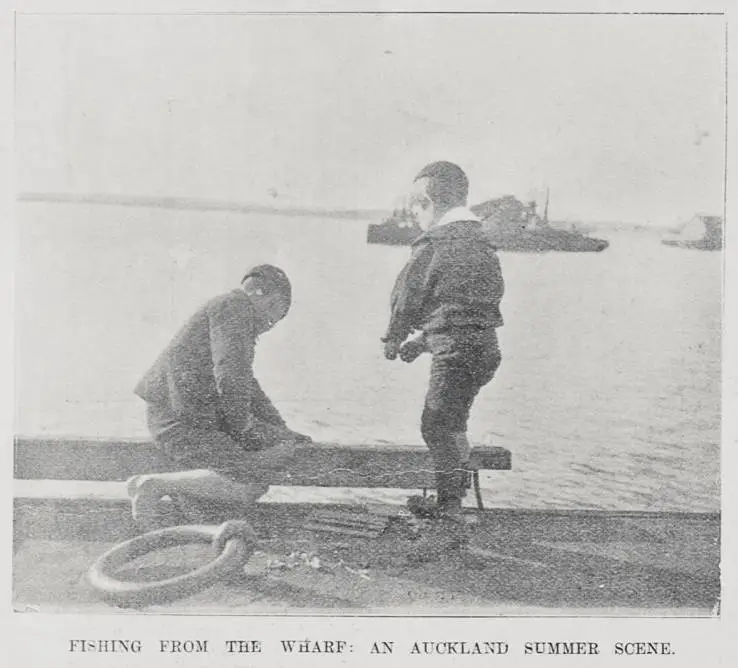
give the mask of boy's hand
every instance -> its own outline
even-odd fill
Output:
[[[401,347],[401,342],[394,340],[390,340],[385,342],[384,347],[384,355],[387,360],[395,360],[397,357]]]
[[[411,363],[417,359],[422,353],[426,352],[425,339],[421,336],[417,337],[417,338],[409,340],[400,347],[399,352],[400,359],[404,362]]]

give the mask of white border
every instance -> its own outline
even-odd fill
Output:
[[[372,662],[390,666],[422,661],[424,665],[447,665],[448,659],[433,657],[415,658],[402,651],[390,657],[371,657],[365,649],[372,640],[395,640],[398,645],[417,639],[454,639],[505,640],[512,647],[509,655],[492,659],[508,665],[523,665],[527,660],[565,665],[579,661],[582,665],[593,666],[646,661],[651,665],[705,666],[734,665],[738,655],[731,630],[738,628],[737,587],[734,564],[738,559],[738,548],[734,530],[738,501],[734,483],[737,466],[738,431],[735,417],[738,406],[738,365],[736,317],[736,253],[738,236],[730,219],[738,194],[728,192],[728,224],[726,252],[723,382],[723,605],[720,619],[593,619],[541,618],[527,619],[321,618],[105,616],[10,614],[10,586],[4,598],[3,637],[11,639],[8,665],[95,666],[169,664],[174,662],[195,666],[278,666],[302,662],[359,665]],[[267,11],[388,11],[603,12],[725,12],[731,38],[738,33],[734,3],[708,0],[659,2],[369,2],[235,1],[183,2],[175,0],[85,1],[53,1],[3,2],[0,29],[3,92],[0,110],[0,180],[3,197],[0,206],[0,269],[3,287],[12,287],[12,184],[11,155],[5,150],[12,138],[13,12],[64,13],[217,13]],[[525,657],[517,650],[525,640],[577,639],[598,641],[605,646],[616,640],[669,640],[677,650],[675,656],[633,658],[606,656],[583,658]],[[0,418],[7,471],[12,471],[12,330],[7,326],[1,328],[0,349],[4,352],[0,369],[4,392]],[[66,650],[69,638],[139,637],[145,641],[145,653],[139,656],[70,655]],[[276,642],[281,638],[342,638],[354,645],[354,653],[347,656],[299,657],[295,659],[282,655]],[[217,650],[206,656],[177,658],[156,653],[156,640],[163,638],[208,638]],[[228,657],[219,646],[225,638],[261,638],[269,650],[259,656]],[[728,123],[728,177],[738,172],[736,149],[736,122]],[[3,325],[12,321],[12,290],[3,290],[0,305]],[[728,49],[730,78],[728,93],[731,98],[738,86],[735,81],[737,45]],[[5,484],[9,497],[3,507],[6,530],[10,536],[12,485]],[[482,658],[462,658],[458,661],[490,661]],[[9,586],[10,567],[2,571]]]

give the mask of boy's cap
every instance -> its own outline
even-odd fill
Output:
[[[262,264],[252,268],[243,276],[242,283],[248,278],[257,276],[272,282],[287,299],[288,305],[291,304],[292,289],[289,279],[284,271],[278,267],[268,264]]]

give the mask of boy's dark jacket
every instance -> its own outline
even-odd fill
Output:
[[[496,250],[483,231],[478,221],[456,221],[431,229],[422,235],[412,244],[412,256],[397,278],[391,296],[391,319],[383,341],[403,341],[415,330],[422,330],[426,333],[450,332],[458,328],[476,327],[483,328],[503,326],[500,304],[504,291],[504,283]]]
[[[135,388],[135,393],[146,401],[155,404],[184,422],[214,429],[225,430],[238,439],[278,437],[285,424],[279,413],[262,389],[253,373],[254,348],[256,343],[255,314],[251,301],[243,290],[237,289],[210,300],[187,321]]]

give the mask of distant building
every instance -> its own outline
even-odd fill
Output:
[[[666,245],[707,250],[720,250],[723,246],[723,220],[721,216],[696,215],[684,224],[672,230],[674,237],[663,241]]]
[[[525,204],[512,195],[506,195],[499,198],[491,199],[471,207],[472,212],[480,217],[487,228],[503,230],[507,232],[513,232],[527,230],[535,230],[547,227],[548,223],[537,214],[537,208],[535,200]]]

